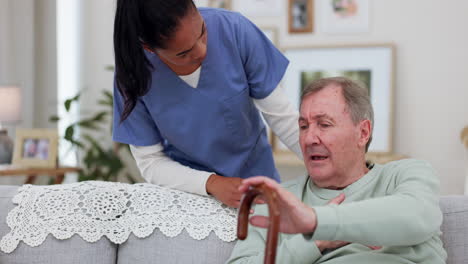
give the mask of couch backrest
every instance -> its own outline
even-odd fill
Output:
[[[72,236],[70,239],[62,240],[58,240],[50,234],[43,243],[37,247],[31,247],[21,242],[15,250],[9,254],[0,251],[0,264],[8,263],[15,264],[44,263],[55,264],[68,263],[72,264],[91,263],[115,264],[117,260],[117,246],[111,242],[106,238],[102,238],[94,243],[89,243],[76,235]],[[12,202],[12,198],[17,192],[18,186],[4,186],[0,185],[0,239],[11,231],[6,222],[7,215],[15,206]]]
[[[443,223],[441,229],[443,233],[442,238],[444,244],[444,248],[447,250],[448,256],[447,264],[461,264],[468,263],[468,196],[457,196],[442,196],[440,199],[440,203],[443,214]]]
[[[39,247],[33,248],[20,243],[19,247],[11,254],[6,254],[0,251],[0,263],[32,263],[32,260],[44,263],[64,263],[63,260],[68,259],[68,264],[72,258],[80,263],[92,263],[98,260],[102,263],[116,263],[117,259],[130,259],[131,255],[141,257],[146,255],[141,252],[145,247],[157,246],[157,248],[148,248],[149,252],[154,250],[155,254],[146,256],[151,256],[154,260],[160,256],[173,255],[185,260],[185,263],[217,263],[228,257],[234,244],[221,241],[213,234],[202,242],[193,240],[184,232],[175,238],[167,238],[157,230],[153,235],[145,239],[137,239],[131,235],[132,242],[117,246],[104,238],[93,244],[87,242],[76,236],[64,241],[60,241],[49,235],[46,241]],[[443,214],[442,239],[448,254],[447,264],[461,264],[468,263],[468,196],[441,196],[440,203]],[[0,186],[0,238],[10,231],[5,222],[7,214],[14,206],[10,199],[16,194],[17,186]],[[194,252],[190,250],[185,251],[180,248],[192,248],[189,243],[198,243],[201,248],[195,248]],[[209,260],[200,256],[208,251],[217,252],[214,256],[210,256]],[[168,251],[167,248],[174,248]],[[181,254],[186,256],[181,258]],[[76,251],[77,247],[81,250]]]

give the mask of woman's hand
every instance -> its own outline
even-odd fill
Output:
[[[214,174],[212,174],[208,179],[206,185],[206,189],[208,194],[210,194],[223,203],[230,207],[237,208],[240,206],[240,201],[242,194],[238,189],[241,183],[242,179],[237,177],[226,177]]]

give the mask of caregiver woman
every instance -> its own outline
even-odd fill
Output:
[[[114,28],[114,44],[116,69],[114,93],[114,115],[113,140],[129,145],[142,175],[148,182],[176,189],[203,195],[212,195],[228,206],[238,207],[241,195],[238,189],[241,179],[256,175],[264,175],[279,181],[279,174],[275,167],[265,127],[260,115],[259,110],[273,130],[288,147],[301,156],[298,140],[297,112],[277,88],[289,62],[271,43],[256,26],[240,14],[219,9],[197,8],[191,0],[118,0]]]

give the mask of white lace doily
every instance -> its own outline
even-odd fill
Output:
[[[94,242],[105,236],[111,241],[118,244],[125,242],[131,233],[140,238],[148,237],[157,228],[165,235],[169,237],[175,237],[185,229],[192,238],[199,240],[206,238],[212,230],[223,241],[229,242],[236,240],[237,211],[222,204],[213,198],[201,196],[150,184],[130,184],[91,181],[62,185],[42,186],[24,185],[13,199],[13,203],[18,205],[7,215],[7,224],[12,230],[0,240],[0,249],[6,253],[12,252],[18,245],[21,240],[29,246],[39,246],[50,233],[58,239],[67,239],[77,234],[89,242]]]

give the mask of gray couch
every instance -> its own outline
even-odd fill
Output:
[[[34,248],[21,243],[12,253],[6,254],[0,251],[0,264],[6,264],[58,263],[69,264],[94,263],[106,264],[111,263],[142,263],[146,264],[155,263],[201,263],[205,264],[216,263],[223,263],[230,255],[234,242],[229,243],[221,241],[213,234],[201,241],[194,240],[185,232],[174,238],[168,238],[157,230],[153,234],[143,240],[132,235],[126,242],[120,245],[115,245],[106,238],[102,238],[95,243],[89,243],[76,236],[66,240],[60,241],[49,235],[42,245]],[[448,264],[461,264],[468,263],[468,196],[443,196],[440,202],[444,215],[444,221],[442,227],[444,245],[448,253]],[[7,214],[14,206],[11,201],[18,187],[12,186],[0,186],[0,238],[10,231],[5,221]]]

